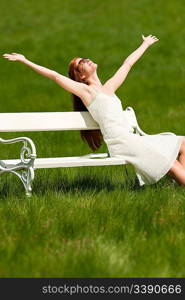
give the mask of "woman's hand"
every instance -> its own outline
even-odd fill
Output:
[[[142,36],[143,42],[147,44],[149,45],[147,46],[149,46],[158,41],[160,39],[156,38],[156,36],[154,36],[150,35],[146,37],[143,35]]]
[[[9,54],[3,54],[3,57],[6,59],[13,61],[18,61],[22,62],[26,59],[25,56],[17,53],[13,53]]]

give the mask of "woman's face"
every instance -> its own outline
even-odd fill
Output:
[[[78,72],[82,75],[91,75],[97,68],[97,64],[96,64],[89,59],[87,58],[77,58],[76,61],[76,70],[78,70]]]

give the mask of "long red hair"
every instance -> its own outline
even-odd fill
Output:
[[[87,143],[92,150],[95,151],[101,146],[103,141],[103,137],[101,132],[98,128],[97,130],[81,130],[80,133],[82,140]],[[78,58],[75,58],[70,62],[69,67],[68,74],[70,78],[76,81],[85,83],[86,85],[87,83],[81,80],[79,72],[76,68],[76,59]],[[72,93],[73,107],[74,111],[88,111],[88,110],[79,97],[73,94]]]

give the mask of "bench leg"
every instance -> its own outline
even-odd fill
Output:
[[[7,163],[6,165],[3,161],[0,161],[0,176],[4,173],[12,173],[18,176],[22,182],[26,191],[26,196],[31,196],[31,190],[32,192],[31,184],[34,178],[34,161],[36,157],[36,149],[34,144],[32,140],[28,138],[24,137],[20,137],[18,138],[6,140],[0,138],[0,143],[6,144],[10,144],[18,142],[23,142],[23,147],[21,148],[20,157],[20,162],[16,164]]]

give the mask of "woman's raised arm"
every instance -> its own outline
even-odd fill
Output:
[[[146,37],[145,37],[142,35],[143,42],[142,43],[133,53],[126,58],[122,65],[114,75],[106,82],[104,86],[106,86],[108,90],[109,90],[114,93],[124,81],[126,78],[131,68],[144,53],[149,46],[158,41],[158,40],[159,39],[154,36],[150,35]]]
[[[50,79],[55,81],[57,84],[61,86],[66,90],[80,97],[83,97],[84,93],[87,89],[87,85],[86,84],[77,82],[63,75],[62,75],[55,71],[36,64],[26,59],[24,55],[16,53],[13,53],[9,54],[3,54],[3,57],[9,60],[14,61],[18,61],[26,65],[31,68],[36,72]]]
[[[21,54],[16,53],[13,53],[9,54],[3,54],[3,57],[11,61],[18,61],[26,65],[31,68],[36,72],[40,74],[53,80],[54,80],[55,76],[56,76],[56,72],[47,68],[44,67],[36,64],[32,62],[25,58],[25,56]]]
[[[146,37],[145,38],[143,34],[142,37],[143,41],[139,48],[136,49],[132,54],[128,56],[124,62],[125,63],[130,65],[130,67],[132,67],[142,55],[143,55],[147,48],[159,40],[159,39],[154,36],[150,35]]]

